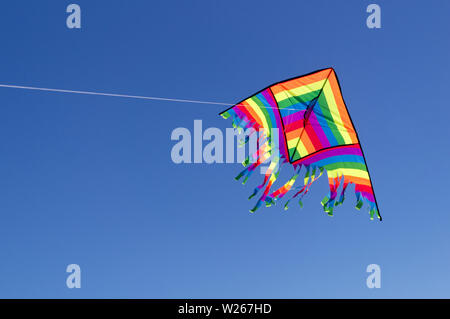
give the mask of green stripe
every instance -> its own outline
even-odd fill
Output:
[[[230,114],[226,111],[220,114],[224,119],[228,119],[230,116]]]
[[[265,119],[269,126],[269,127],[267,128],[265,128],[270,130],[274,126],[272,122],[269,113],[268,115],[268,110],[263,103],[256,95],[250,98],[250,99],[257,104],[264,115]],[[270,135],[271,133],[269,130],[268,134]]]
[[[327,123],[338,143],[338,145],[344,145],[345,143],[344,139],[340,133],[338,128],[334,122],[333,118],[332,116],[324,94],[321,94],[318,99],[318,103],[321,110],[325,118]]]
[[[282,109],[293,105],[299,103],[305,103],[309,102],[318,96],[320,90],[315,90],[317,91],[312,91],[308,93],[302,95],[290,97],[288,97],[282,100],[277,100],[278,105],[280,109]]]
[[[356,169],[367,172],[367,169],[365,164],[357,162],[338,162],[336,163],[335,163],[324,165],[325,169],[330,170],[346,168]]]

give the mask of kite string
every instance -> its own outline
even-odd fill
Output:
[[[173,102],[186,103],[205,104],[227,106],[234,106],[241,105],[234,103],[218,102],[198,100],[171,98],[162,97],[146,96],[124,94],[108,93],[104,92],[86,91],[76,90],[62,89],[50,88],[27,86],[7,84],[0,84],[0,88],[11,88],[18,89],[39,91],[52,92],[63,93],[78,94],[87,95],[104,96],[125,98],[138,99],[149,100],[162,101]],[[276,107],[264,106],[258,106],[264,108],[269,108],[276,109]],[[285,108],[287,110],[297,110],[293,109]]]
[[[5,84],[0,84],[0,87],[7,88],[12,88],[30,90],[45,91],[50,92],[67,93],[89,95],[105,96],[126,98],[141,99],[151,100],[166,101],[178,102],[187,103],[210,104],[229,106],[235,105],[230,103],[216,102],[209,101],[191,100],[186,99],[166,98],[162,97],[142,96],[136,95],[120,94],[100,92],[89,91],[71,90],[64,89],[46,88],[40,87],[24,86]]]

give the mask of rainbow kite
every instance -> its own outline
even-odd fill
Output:
[[[358,137],[342,96],[338,79],[332,67],[271,85],[221,113],[224,118],[232,118],[233,126],[240,131],[249,132],[243,142],[248,142],[253,133],[257,131],[257,150],[242,163],[246,168],[236,177],[237,181],[244,176],[244,184],[258,166],[266,162],[270,163],[265,173],[263,183],[257,187],[249,199],[255,196],[263,188],[262,195],[251,212],[253,212],[263,203],[270,207],[292,189],[302,167],[306,170],[303,185],[294,189],[295,193],[285,205],[286,210],[291,199],[298,198],[301,207],[303,197],[308,191],[311,185],[315,181],[326,171],[328,176],[330,192],[321,202],[325,211],[332,217],[334,207],[343,203],[345,192],[350,183],[354,183],[357,202],[356,208],[360,210],[364,202],[368,203],[371,220],[375,214],[381,221],[381,218],[365,160]],[[283,186],[271,192],[272,186],[278,176],[281,166],[289,162],[294,168],[294,174]],[[338,189],[342,185],[339,197]]]

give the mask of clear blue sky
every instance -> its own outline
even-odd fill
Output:
[[[65,25],[67,1],[4,1],[0,7],[0,83],[232,102],[237,101],[274,82],[332,65],[336,71],[366,156],[384,222],[370,221],[367,213],[354,210],[354,194],[350,191],[345,202],[330,219],[319,204],[328,187],[325,177],[314,184],[301,209],[293,205],[286,213],[279,205],[252,214],[248,212],[254,203],[246,199],[259,179],[255,177],[246,187],[232,179],[242,167],[238,164],[176,165],[170,159],[172,129],[180,126],[192,129],[194,119],[202,119],[204,127],[228,128],[231,123],[218,117],[221,106],[158,102],[26,91],[0,88],[0,297],[119,298],[225,298],[450,297],[450,213],[448,209],[449,101],[450,46],[448,40],[450,3],[446,1],[150,1],[72,0],[82,8],[82,30],[69,30]],[[372,31],[366,27],[366,6],[374,2],[382,8],[382,29]],[[70,289],[65,286],[67,264],[78,263],[82,270],[82,289]],[[382,272],[382,289],[366,288],[367,264],[380,264]]]

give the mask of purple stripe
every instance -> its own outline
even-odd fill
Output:
[[[239,106],[237,107],[233,107],[233,109],[232,109],[240,119],[243,119],[248,118],[246,114],[241,110]],[[254,121],[256,120],[254,119],[248,119]]]
[[[283,117],[283,121],[285,125],[288,125],[299,120],[303,120],[304,118],[304,116],[305,110],[302,110],[289,115]]]
[[[319,123],[315,113],[313,111],[308,119],[313,128],[323,147],[329,147],[331,146],[329,141],[324,132],[320,124]]]
[[[267,89],[263,91],[262,94],[266,99],[271,106],[275,108],[276,108],[277,105],[275,101],[269,91],[269,89]],[[274,112],[277,113],[279,112]]]
[[[362,198],[363,197],[364,197],[371,202],[374,203],[375,201],[373,194],[365,192],[366,191],[361,191]]]
[[[311,164],[319,161],[323,159],[335,156],[344,155],[357,155],[362,156],[361,150],[359,146],[360,145],[354,145],[350,146],[339,146],[323,151],[312,156],[304,159],[297,163],[298,164],[310,165]]]

